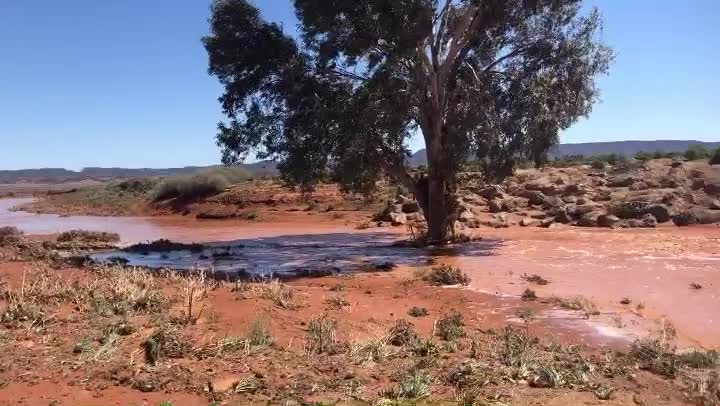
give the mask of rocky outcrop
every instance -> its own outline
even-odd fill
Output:
[[[647,213],[647,214],[643,215],[641,219],[631,219],[623,221],[620,224],[621,227],[630,228],[652,228],[656,227],[658,222],[655,217],[651,214]]]
[[[522,197],[528,198],[528,203],[532,205],[536,205],[541,206],[545,204],[547,200],[547,196],[540,191],[532,190],[527,190],[522,193]]]
[[[478,195],[488,200],[499,198],[503,199],[506,195],[506,193],[502,186],[498,185],[491,185],[481,189],[478,193]]]
[[[577,221],[576,225],[582,227],[597,227],[598,225],[598,220],[599,214],[595,212],[590,212],[585,214]]]
[[[621,219],[614,215],[610,214],[604,214],[606,215],[602,215],[598,216],[597,220],[597,224],[599,227],[603,227],[612,228],[616,227],[620,224],[621,220]]]

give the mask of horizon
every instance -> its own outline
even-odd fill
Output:
[[[219,165],[220,153],[214,139],[217,122],[223,119],[217,99],[222,92],[219,83],[207,74],[207,55],[199,39],[208,32],[209,2],[201,1],[177,5],[166,0],[159,0],[149,5],[138,0],[115,4],[81,0],[68,7],[46,0],[0,4],[0,87],[5,95],[0,102],[0,141],[4,147],[0,170],[36,168],[160,168]],[[605,0],[584,2],[599,8],[603,16],[605,41],[618,53],[609,75],[598,79],[603,101],[595,105],[589,118],[581,120],[560,136],[563,144],[598,142],[673,140],[720,141],[713,109],[720,101],[720,88],[715,73],[720,70],[720,29],[711,19],[720,12],[720,3],[704,0],[682,3],[638,1],[620,4]],[[286,31],[295,33],[296,20],[289,0],[256,0],[266,19],[281,23]],[[413,152],[425,148],[419,136],[409,142]]]

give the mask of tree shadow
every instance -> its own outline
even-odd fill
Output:
[[[158,252],[128,252],[120,250],[95,254],[90,258],[100,261],[121,258],[129,265],[159,269],[166,268],[182,271],[197,269],[211,270],[215,276],[222,279],[287,278],[328,275],[342,273],[387,271],[398,265],[421,266],[429,263],[431,258],[438,256],[461,256],[476,257],[493,255],[497,248],[502,244],[502,240],[483,240],[440,249],[396,246],[398,235],[384,232],[358,233],[298,234],[236,240],[228,242],[207,242],[203,250],[196,252],[185,250]]]

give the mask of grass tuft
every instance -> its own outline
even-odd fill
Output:
[[[461,285],[467,285],[470,283],[470,279],[468,275],[457,268],[445,264],[434,268],[423,276],[423,280],[424,280],[432,285],[438,286]]]

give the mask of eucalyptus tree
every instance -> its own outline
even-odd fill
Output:
[[[297,32],[288,33],[281,25],[265,20],[255,5],[246,0],[215,0],[211,7],[211,33],[203,39],[209,58],[209,70],[225,88],[220,100],[228,121],[220,124],[217,137],[226,165],[243,161],[251,151],[258,157],[276,159],[286,182],[310,188],[319,179],[331,172],[347,190],[369,191],[380,177],[389,176],[406,185],[418,199],[428,223],[431,240],[446,241],[451,229],[452,196],[456,189],[456,176],[465,160],[476,159],[488,181],[508,176],[519,158],[540,161],[546,152],[558,143],[558,134],[582,117],[587,116],[598,97],[597,76],[607,72],[613,55],[601,38],[601,18],[598,10],[583,8],[580,0],[293,0],[298,23]],[[413,175],[408,165],[408,140],[419,132],[423,136],[427,153],[427,175]]]

